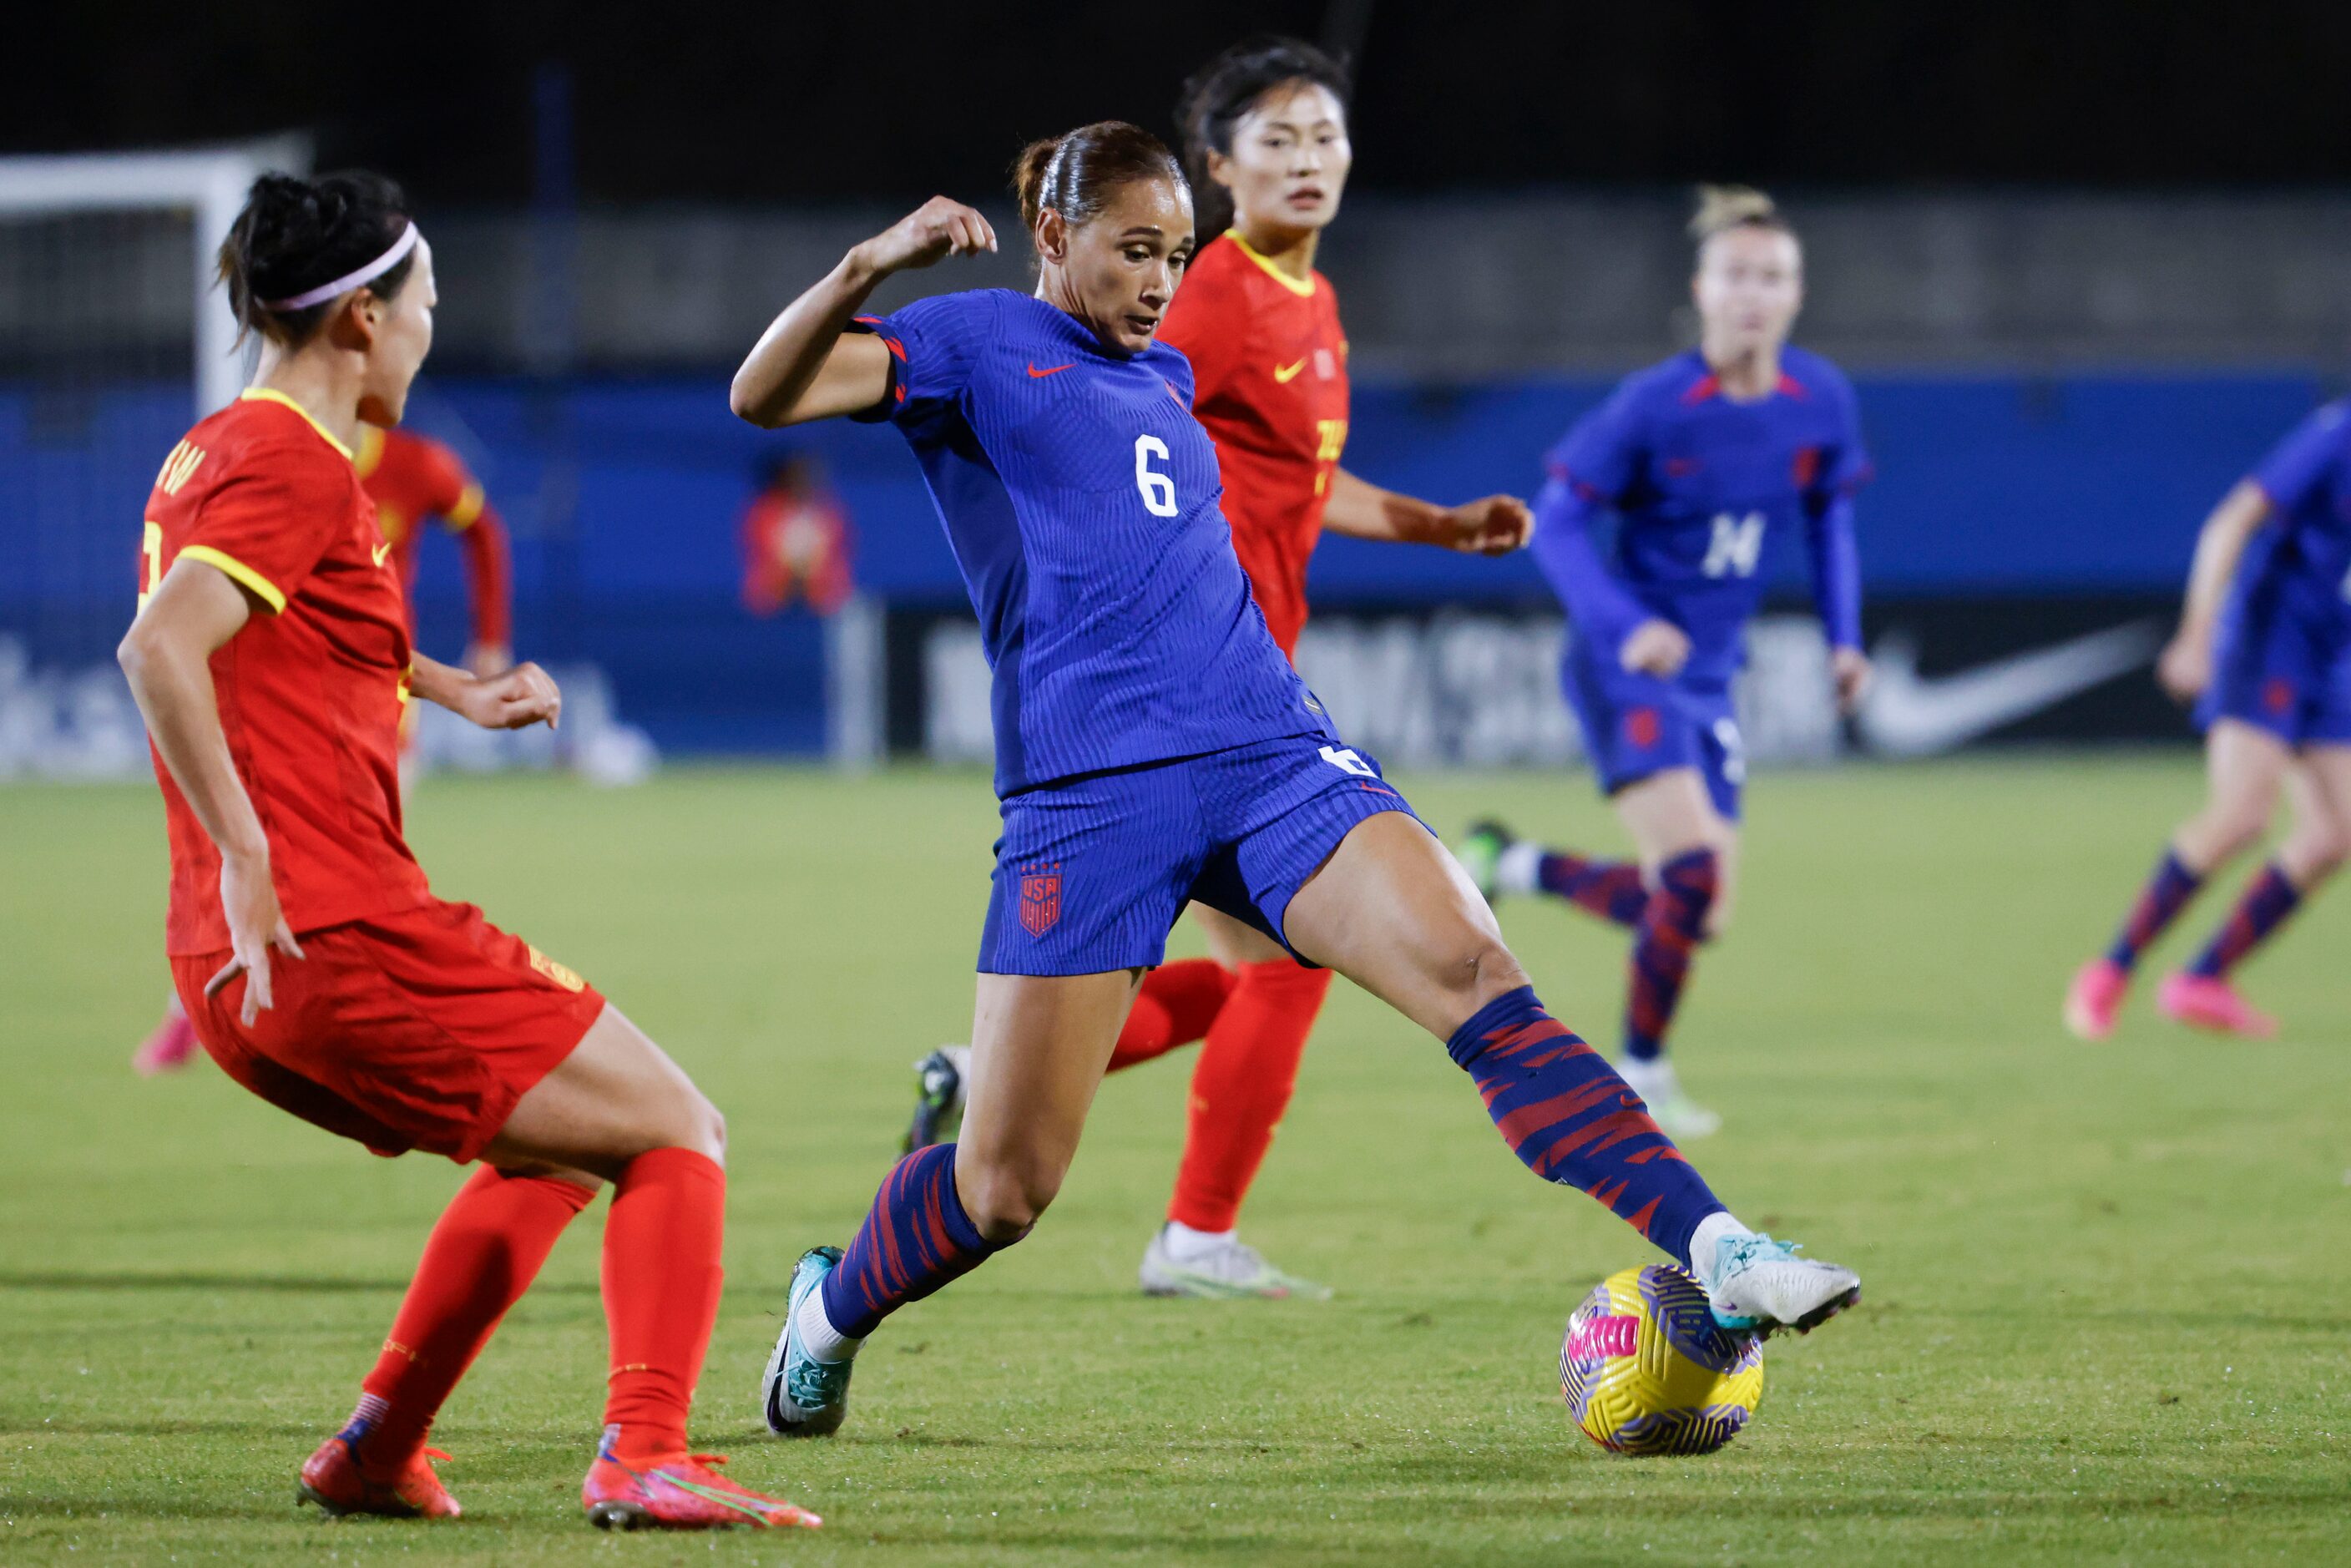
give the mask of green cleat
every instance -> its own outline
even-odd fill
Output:
[[[802,1304],[842,1259],[841,1250],[831,1247],[812,1248],[799,1260],[789,1291],[784,1326],[764,1372],[761,1389],[762,1416],[769,1430],[779,1437],[822,1437],[836,1431],[845,1415],[852,1361],[821,1362],[810,1355],[801,1343],[796,1322]]]
[[[1332,1289],[1286,1273],[1269,1264],[1256,1249],[1235,1239],[1224,1241],[1208,1251],[1179,1260],[1168,1250],[1166,1228],[1163,1227],[1147,1248],[1138,1276],[1144,1294],[1157,1297],[1225,1300],[1270,1299],[1331,1300]]]
[[[1453,849],[1454,855],[1489,905],[1499,895],[1499,863],[1502,854],[1517,841],[1508,828],[1497,820],[1486,819],[1472,824],[1461,842]]]

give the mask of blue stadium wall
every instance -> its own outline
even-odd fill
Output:
[[[737,517],[761,459],[789,446],[819,454],[854,518],[860,584],[893,608],[925,615],[960,604],[960,583],[914,465],[892,432],[843,424],[765,435],[729,418],[720,380],[600,380],[561,384],[445,378],[423,390],[411,420],[468,454],[515,529],[518,644],[532,657],[597,662],[612,676],[622,711],[673,752],[816,752],[824,738],[821,632],[803,613],[758,620],[739,608]],[[1859,378],[1865,419],[1879,472],[1859,512],[1865,573],[1873,598],[1962,626],[1980,612],[2011,628],[1991,640],[2026,641],[2041,618],[2059,635],[2116,606],[2158,607],[2176,592],[2200,517],[2325,390],[2311,374],[2281,373],[1879,374]],[[153,469],[185,424],[182,390],[162,385],[63,392],[0,387],[0,633],[23,640],[39,664],[103,659],[128,615],[141,506]],[[1533,487],[1544,447],[1609,390],[1607,381],[1576,378],[1464,387],[1360,386],[1345,462],[1368,479],[1439,498]],[[1447,603],[1534,609],[1550,601],[1530,561],[1489,562],[1334,538],[1316,557],[1313,594],[1323,611],[1412,612]],[[423,646],[452,655],[465,637],[460,570],[453,547],[431,539],[422,566]],[[1802,601],[1802,553],[1791,546],[1771,563],[1777,592]]]

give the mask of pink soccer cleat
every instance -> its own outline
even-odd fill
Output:
[[[724,1456],[679,1453],[659,1458],[629,1462],[616,1457],[615,1428],[608,1428],[582,1487],[582,1502],[590,1521],[601,1529],[700,1530],[737,1526],[820,1528],[821,1518],[788,1501],[754,1492],[718,1474],[711,1467],[725,1463]]]
[[[2278,1020],[2252,1007],[2225,978],[2181,972],[2166,977],[2158,991],[2158,1007],[2167,1017],[2193,1028],[2250,1039],[2268,1039],[2277,1034]]]
[[[186,1066],[201,1049],[192,1022],[175,997],[160,1020],[134,1053],[131,1063],[141,1076],[153,1076],[175,1071]]]
[[[2084,965],[2075,974],[2066,994],[2062,1015],[2065,1027],[2076,1037],[2086,1041],[2103,1040],[2110,1036],[2116,1025],[2117,1012],[2129,987],[2130,974],[2110,959],[2102,956]]]
[[[450,1458],[439,1449],[425,1448],[410,1456],[396,1475],[387,1479],[371,1476],[362,1469],[358,1450],[369,1435],[368,1424],[356,1419],[342,1431],[326,1441],[303,1466],[298,1485],[297,1502],[315,1504],[331,1517],[360,1514],[403,1518],[455,1519],[463,1513],[459,1504],[442,1484],[430,1461]]]

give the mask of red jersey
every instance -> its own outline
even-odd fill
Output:
[[[774,488],[758,494],[746,508],[740,529],[745,559],[743,602],[754,614],[776,614],[799,594],[813,612],[825,616],[837,612],[852,591],[851,532],[845,513],[829,492],[820,489],[797,497]]]
[[[399,729],[411,654],[402,594],[350,453],[289,398],[258,388],[196,424],[168,455],[147,504],[140,603],[183,556],[223,570],[265,606],[210,659],[221,725],[235,766],[269,841],[274,882],[287,924],[297,934],[411,908],[429,901],[426,877],[403,841],[398,777]],[[166,946],[173,956],[219,952],[231,945],[219,899],[219,853],[158,756],[154,763],[165,800],[172,868]]]
[[[377,527],[391,545],[412,631],[414,624],[413,586],[417,543],[425,519],[437,517],[457,537],[466,555],[475,642],[504,647],[512,643],[507,537],[502,522],[486,503],[484,490],[454,451],[432,438],[400,430],[385,430],[365,425],[354,464],[375,507]]]
[[[1277,643],[1291,655],[1307,617],[1307,566],[1320,534],[1331,480],[1343,449],[1350,410],[1345,344],[1333,289],[1318,271],[1302,283],[1286,275],[1230,230],[1203,247],[1188,267],[1157,336],[1183,351],[1195,368],[1194,412],[1217,447],[1224,488],[1222,508],[1259,607]]]

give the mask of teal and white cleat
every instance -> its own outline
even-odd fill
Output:
[[[971,1052],[969,1045],[944,1045],[914,1064],[918,1076],[918,1101],[902,1145],[902,1153],[908,1154],[956,1138],[966,1106]]]
[[[1143,1293],[1155,1297],[1228,1300],[1249,1299],[1290,1299],[1326,1301],[1333,1295],[1330,1288],[1288,1274],[1269,1264],[1256,1249],[1235,1239],[1219,1242],[1208,1250],[1178,1260],[1169,1249],[1165,1226],[1148,1245],[1138,1276]]]
[[[1699,1260],[1713,1317],[1724,1330],[1766,1334],[1782,1328],[1805,1333],[1857,1301],[1861,1294],[1858,1275],[1847,1268],[1797,1256],[1800,1248],[1761,1233],[1738,1233],[1719,1238],[1713,1259]]]
[[[838,1248],[817,1247],[803,1254],[797,1263],[788,1294],[785,1325],[765,1369],[761,1393],[763,1416],[770,1432],[782,1437],[819,1437],[832,1434],[844,1420],[852,1361],[821,1362],[810,1355],[801,1343],[797,1324],[799,1308],[843,1258]]]
[[[1500,857],[1517,841],[1508,828],[1497,820],[1488,819],[1473,823],[1461,841],[1451,852],[1483,897],[1490,905],[1500,894]]]

